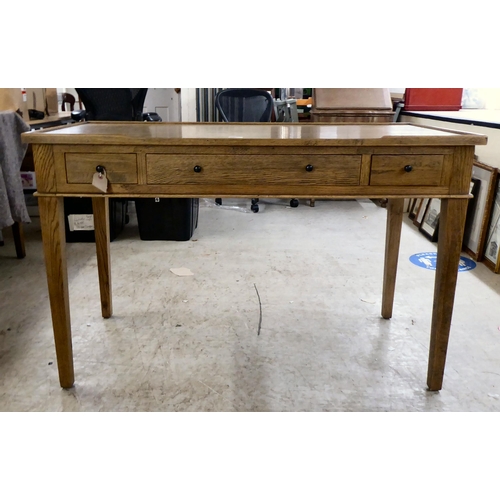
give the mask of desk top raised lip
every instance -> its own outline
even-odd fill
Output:
[[[313,123],[309,124],[297,123],[226,123],[156,122],[83,122],[47,129],[27,132],[22,134],[22,142],[35,144],[72,145],[183,146],[189,145],[212,146],[462,146],[483,145],[487,143],[487,135],[405,123]]]

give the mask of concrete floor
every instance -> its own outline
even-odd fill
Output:
[[[393,319],[380,318],[381,288],[386,210],[367,200],[318,201],[313,209],[304,200],[298,208],[290,209],[285,200],[266,200],[259,214],[201,206],[198,227],[191,242],[141,242],[135,216],[112,245],[114,316],[108,320],[101,317],[94,245],[89,243],[68,243],[68,266],[76,382],[74,388],[65,391],[59,387],[41,244],[39,218],[25,228],[28,256],[23,260],[16,259],[10,231],[4,230],[5,246],[0,248],[0,411],[500,411],[500,277],[480,263],[474,270],[460,273],[443,389],[436,394],[425,390],[434,272],[416,266],[408,260],[413,253],[436,250],[436,245],[423,237],[405,215]],[[195,275],[178,277],[169,269],[187,266]],[[258,336],[260,314],[259,295],[262,306],[262,327]]]

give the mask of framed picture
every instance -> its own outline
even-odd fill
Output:
[[[422,199],[418,199],[417,201],[416,214],[413,220],[413,224],[418,227],[421,225],[425,211],[429,202],[429,198],[424,198]]]
[[[500,237],[500,185],[497,179],[497,182],[495,196],[492,207],[484,250],[484,263],[496,273],[500,273],[500,261],[499,257]]]
[[[403,207],[403,212],[409,212],[410,206],[413,200],[414,199],[409,198],[405,198],[404,200]]]
[[[409,218],[412,220],[414,220],[417,212],[419,199],[415,198],[410,200],[409,208],[408,212],[409,214]]]
[[[469,224],[473,217],[476,209],[477,201],[477,197],[481,183],[480,179],[472,178],[470,182],[470,186],[469,193],[471,197],[468,201],[468,205],[467,209],[465,226],[467,227],[467,224]]]
[[[477,261],[483,260],[483,252],[487,236],[489,223],[493,201],[495,197],[495,189],[497,184],[498,170],[495,168],[476,161],[473,166],[472,179],[478,181],[474,188],[477,191],[473,192],[475,202],[471,202],[468,209],[463,242],[463,250],[473,257]]]
[[[435,242],[438,238],[438,234],[439,220],[441,205],[441,199],[430,199],[426,207],[422,220],[421,224],[419,228],[422,233],[431,241]]]

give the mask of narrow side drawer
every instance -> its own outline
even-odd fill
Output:
[[[108,179],[110,183],[121,184],[137,184],[138,179],[137,170],[137,158],[135,154],[103,154],[65,153],[66,176],[68,184],[91,184],[93,175],[96,173],[96,168],[99,164],[105,168]]]
[[[372,156],[370,181],[370,185],[375,186],[439,186],[442,182],[444,155],[375,155]]]

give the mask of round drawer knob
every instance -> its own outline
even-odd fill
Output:
[[[411,172],[413,169],[412,165],[407,165],[405,166],[404,167],[404,171],[407,172]]]
[[[198,165],[197,164],[194,168],[194,172],[199,173],[202,171],[202,167]]]
[[[309,164],[305,167],[305,168],[307,172],[312,172],[314,168],[313,165]]]
[[[104,175],[105,170],[103,166],[102,165],[98,165],[97,167],[96,165],[96,172],[102,175],[103,173]]]

